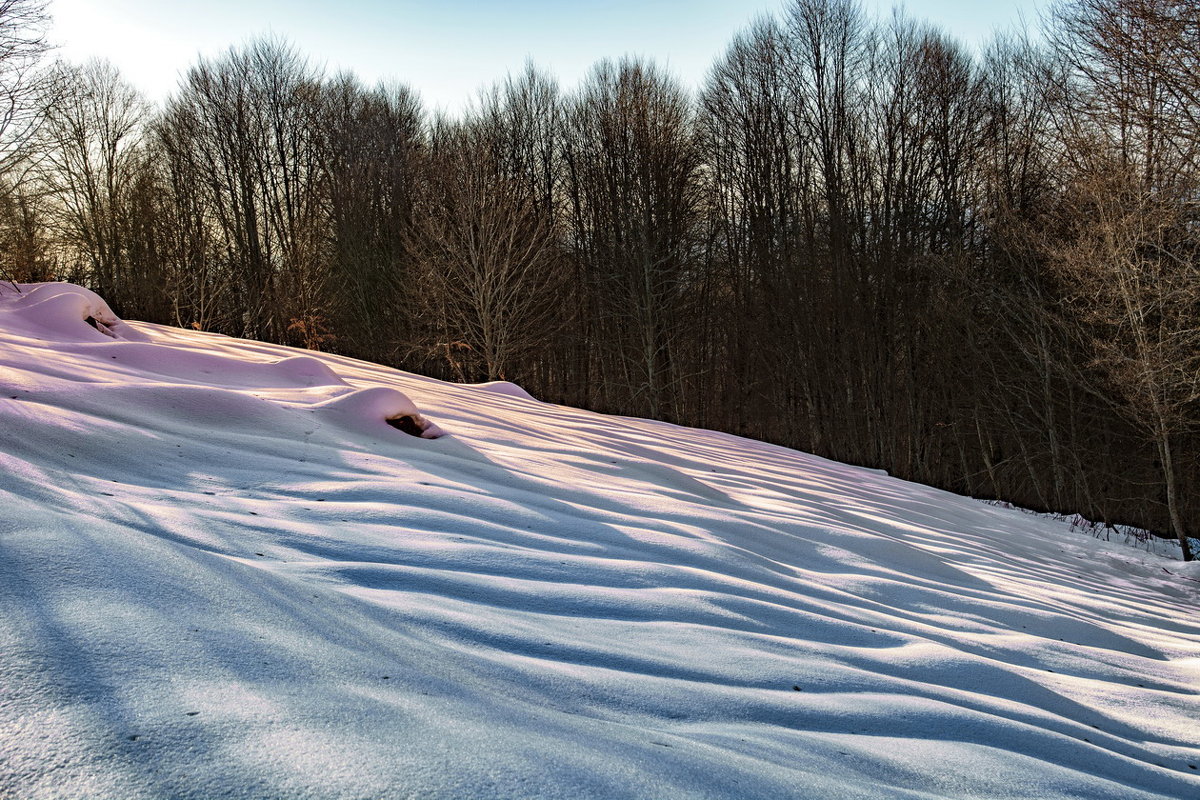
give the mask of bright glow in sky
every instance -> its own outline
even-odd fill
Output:
[[[258,34],[273,33],[286,37],[310,58],[332,70],[351,69],[368,82],[394,77],[418,90],[428,106],[458,109],[481,87],[521,68],[527,58],[558,76],[565,87],[572,87],[598,59],[632,53],[656,58],[691,86],[699,85],[714,58],[723,51],[734,33],[759,14],[781,9],[783,0],[362,0],[203,0],[50,0],[55,20],[51,35],[63,57],[76,62],[94,55],[109,59],[154,100],[165,98],[197,55],[215,55]],[[1033,22],[1039,0],[911,0],[905,5],[912,16],[936,22],[966,42],[977,45],[994,29],[1009,27],[1022,13]],[[868,8],[888,15],[892,0],[865,0]]]

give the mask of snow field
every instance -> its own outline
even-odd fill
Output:
[[[513,384],[456,386],[345,358],[117,319],[96,295],[63,283],[0,290],[0,696],[0,796],[150,798],[650,797],[891,798],[979,797],[1200,798],[1200,570],[1069,531],[1068,526],[770,445],[656,422],[604,416],[535,401]],[[404,414],[418,419],[423,439],[400,432],[385,421]]]

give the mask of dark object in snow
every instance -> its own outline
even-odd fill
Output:
[[[414,437],[421,437],[423,433],[422,427],[418,424],[413,416],[409,415],[404,415],[386,419],[388,425]]]
[[[101,333],[113,338],[118,338],[112,329],[110,324],[101,321],[90,315],[85,317],[84,321],[89,325]],[[116,358],[116,356],[111,357]]]

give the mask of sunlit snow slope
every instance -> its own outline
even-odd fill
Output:
[[[510,385],[454,386],[339,357],[116,319],[96,295],[62,283],[0,291],[0,798],[929,798],[1200,798],[1200,571],[1069,531],[1067,526],[807,455],[726,435],[542,404]],[[417,439],[385,424],[385,417],[421,412],[426,437]]]

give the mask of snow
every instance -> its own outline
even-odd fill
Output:
[[[1192,566],[1079,533],[1060,523],[735,436],[530,402],[516,386],[456,386],[349,359],[118,319],[95,294],[64,283],[0,290],[0,797],[51,798],[725,797],[730,798],[1200,798],[1200,575]],[[420,438],[387,425],[398,414],[419,419]]]
[[[496,394],[523,400],[534,400],[535,398],[522,387],[514,383],[506,381],[494,381],[477,384],[473,384],[472,387],[480,390],[492,392]]]

